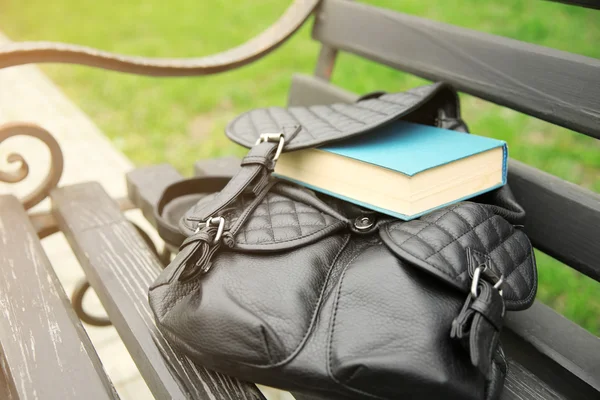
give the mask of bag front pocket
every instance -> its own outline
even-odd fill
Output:
[[[186,282],[173,281],[152,287],[149,296],[151,305],[160,328],[169,332],[177,344],[193,350],[205,365],[218,360],[263,366],[276,364],[292,354],[306,339],[315,321],[328,279],[336,258],[348,242],[349,236],[332,235],[310,245],[288,251],[273,253],[266,257],[264,253],[242,253],[235,251],[224,251],[215,258],[212,270],[203,277]]]
[[[483,397],[484,385],[483,377],[471,366],[467,355],[460,346],[451,339],[449,334],[452,321],[459,312],[463,301],[463,296],[451,287],[422,270],[411,266],[393,253],[382,243],[377,243],[362,252],[344,269],[336,291],[335,304],[330,327],[328,350],[328,362],[330,373],[341,386],[365,398],[390,399],[411,398],[477,399]]]
[[[167,332],[175,343],[193,350],[204,364],[217,359],[259,366],[276,364],[292,354],[307,338],[312,326],[315,322],[328,280],[336,259],[348,243],[350,236],[341,232],[348,224],[345,218],[309,191],[280,181],[253,207],[248,200],[242,199],[233,205],[223,217],[229,222],[223,235],[227,240],[210,259],[210,272],[186,281],[173,278],[182,266],[174,260],[165,270],[150,289],[149,297],[159,328]]]

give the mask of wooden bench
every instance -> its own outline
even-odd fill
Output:
[[[165,258],[120,211],[128,205],[122,201],[120,207],[97,183],[85,183],[52,190],[53,215],[27,215],[15,197],[0,196],[0,310],[5,318],[0,326],[0,398],[117,398],[115,392],[41,249],[36,233],[43,236],[59,229],[66,235],[88,278],[156,399],[263,399],[256,386],[208,371],[172,349],[156,329],[147,302],[147,287],[160,271]],[[600,140],[600,61],[509,39],[498,37],[344,0],[323,0],[316,11],[312,36],[322,45],[314,76],[294,75],[288,101],[292,106],[356,101],[357,95],[328,83],[339,51],[348,52],[432,80],[448,81],[464,92],[587,135]],[[538,302],[528,311],[508,314],[502,339],[511,365],[502,399],[600,399],[600,339]],[[600,195],[511,159],[508,182],[527,213],[526,231],[536,247],[580,272],[600,282]],[[297,1],[271,30],[223,56],[178,63],[143,62],[123,58],[118,62],[94,59],[99,54],[90,53],[81,58],[67,57],[67,61],[150,75],[186,75],[206,73],[237,67],[260,57],[292,35],[319,1]],[[130,201],[153,223],[153,210],[164,187],[182,177],[172,166],[160,165],[133,170],[127,177]],[[41,44],[19,53],[19,59],[11,64],[0,57],[0,67],[27,62],[66,61],[57,55],[50,57]],[[196,164],[196,174],[221,175],[236,168],[235,158],[203,161]],[[561,1],[595,8],[596,1]],[[75,303],[79,316],[86,316],[79,303]]]

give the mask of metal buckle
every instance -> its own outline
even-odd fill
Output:
[[[272,162],[276,162],[281,154],[285,143],[285,139],[283,133],[262,133],[254,144],[257,145],[263,142],[274,142],[278,140],[279,142],[275,155]]]
[[[218,227],[217,230],[213,243],[214,244],[218,243],[223,233],[225,224],[225,220],[223,217],[219,216],[220,217],[213,217],[209,218],[206,222],[206,226],[207,228],[216,223],[218,223]]]
[[[478,297],[478,285],[481,278],[481,274],[484,268],[480,265],[474,270],[472,283],[471,286],[471,291],[470,289],[471,294],[474,298]],[[498,290],[501,297],[503,294],[501,287],[504,282],[504,277],[505,276],[501,275],[498,281],[494,283],[493,287]]]
[[[217,223],[218,223],[217,231],[214,239],[213,240],[213,244],[215,244],[221,239],[224,229],[225,224],[225,220],[223,217],[219,216],[220,217],[214,217],[208,218],[204,226],[207,228]],[[195,233],[199,232],[202,226],[202,222],[199,222],[195,231]]]

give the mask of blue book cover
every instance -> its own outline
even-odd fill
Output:
[[[320,150],[392,170],[411,177],[428,170],[485,152],[497,148],[502,148],[502,182],[493,186],[453,201],[444,203],[426,211],[411,215],[402,214],[334,192],[325,187],[313,185],[302,180],[276,173],[277,176],[294,181],[315,190],[358,204],[362,206],[406,220],[415,218],[433,210],[458,201],[473,197],[501,186],[506,183],[508,150],[505,142],[496,139],[423,125],[401,121],[397,121],[375,131],[319,148]]]
[[[426,170],[499,147],[506,147],[506,143],[500,140],[444,129],[401,121],[398,121],[377,131],[320,148],[322,150],[400,172],[411,177]],[[506,151],[505,149],[504,166],[504,178],[506,178]]]

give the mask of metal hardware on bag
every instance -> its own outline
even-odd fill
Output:
[[[482,271],[486,268],[484,264],[483,269],[481,265],[474,270],[470,293],[474,298],[478,297],[478,287],[481,276]],[[504,282],[504,277],[502,274],[496,283],[493,284],[493,287],[498,290],[501,296],[503,293],[501,287]]]
[[[225,224],[225,220],[223,217],[219,216],[220,217],[212,217],[207,220],[205,225],[207,228],[216,223],[218,223],[218,226],[217,230],[213,243],[214,244],[218,243],[223,233]]]
[[[197,227],[194,233],[198,233],[203,226],[208,228],[216,222],[218,222],[218,225],[217,232],[213,241],[213,244],[218,242],[221,238],[224,230],[225,220],[223,217],[219,216],[220,217],[214,217],[208,218],[206,222],[203,225],[202,222],[198,222]]]
[[[498,290],[501,296],[503,295],[503,292],[501,288],[504,282],[504,277],[505,276],[501,275],[500,279],[495,283],[493,287]]]
[[[471,287],[471,294],[474,298],[478,296],[478,292],[477,291],[480,278],[481,271],[481,267],[479,266],[474,270],[473,277]]]
[[[285,139],[283,133],[262,133],[255,143],[257,145],[263,142],[274,142],[278,140],[279,142],[276,152],[273,158],[273,162],[276,162],[281,154],[285,143]]]
[[[375,223],[373,219],[367,216],[363,216],[361,217],[357,217],[354,222],[354,227],[359,231],[365,231],[373,227]]]

